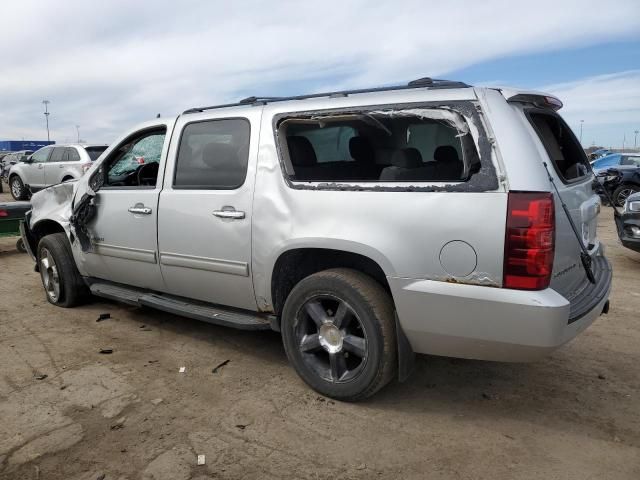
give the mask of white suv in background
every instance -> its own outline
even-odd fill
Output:
[[[24,160],[13,166],[10,171],[8,180],[12,196],[17,200],[26,200],[31,193],[55,184],[80,178],[90,167],[93,161],[97,158],[107,149],[107,145],[82,144],[69,144],[65,145],[54,145],[45,147],[38,150]]]

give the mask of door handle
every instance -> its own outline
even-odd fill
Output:
[[[128,212],[135,214],[148,215],[152,214],[152,209],[149,207],[145,207],[143,204],[140,203],[128,208]]]
[[[245,219],[245,212],[241,211],[236,211],[233,207],[229,207],[225,206],[222,210],[217,210],[213,212],[213,215],[220,218],[231,219]]]
[[[63,164],[59,164],[59,168],[63,168],[65,166]]]

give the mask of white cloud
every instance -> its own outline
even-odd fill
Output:
[[[626,133],[626,146],[633,146],[633,131],[640,126],[640,69],[612,74],[595,76],[577,81],[541,87],[543,91],[552,93],[562,100],[564,104],[561,114],[577,133],[580,128],[580,121],[583,120],[583,144],[588,145],[594,143],[601,145],[621,147]]]
[[[152,118],[157,113],[174,114],[192,106],[238,99],[253,94],[292,94],[329,88],[365,86],[405,81],[427,75],[436,77],[472,64],[504,56],[571,47],[636,36],[640,5],[636,0],[609,2],[604,9],[600,0],[540,1],[533,4],[494,0],[437,2],[411,1],[381,2],[326,0],[322,2],[198,1],[167,1],[132,2],[123,0],[46,2],[23,0],[1,4],[0,17],[13,20],[3,24],[0,46],[0,137],[43,137],[44,123],[40,101],[44,98],[51,100],[53,138],[59,141],[75,138],[75,124],[80,124],[83,138],[95,141],[109,141],[136,122]]]

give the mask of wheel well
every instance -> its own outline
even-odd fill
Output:
[[[72,177],[74,176],[69,175],[65,176],[62,180],[62,182],[64,182],[69,180],[73,180],[76,178]]]
[[[35,247],[32,251],[35,253],[40,240],[44,237],[51,234],[56,233],[65,232],[63,227],[58,223],[52,220],[42,220],[35,225],[31,230],[33,236],[34,246]]]
[[[314,273],[331,268],[342,267],[351,268],[370,276],[390,292],[390,289],[383,270],[376,262],[368,257],[351,252],[329,249],[306,248],[291,250],[283,253],[276,261],[271,281],[271,289],[274,314],[279,315],[290,292],[300,280]]]

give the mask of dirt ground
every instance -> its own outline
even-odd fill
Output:
[[[611,311],[579,337],[543,361],[532,364],[508,364],[419,356],[415,373],[406,383],[393,383],[368,401],[352,405],[323,398],[306,387],[289,366],[278,334],[240,332],[145,309],[134,308],[98,300],[86,306],[65,310],[48,304],[30,258],[14,250],[15,239],[0,239],[0,478],[25,480],[206,479],[330,478],[477,479],[640,479],[640,256],[618,244],[610,209],[604,209],[599,230],[615,269]],[[111,314],[111,319],[95,322],[103,311]],[[197,465],[198,454],[205,454],[205,465]],[[113,348],[113,354],[99,354],[102,348]],[[213,374],[213,367],[229,361]]]

